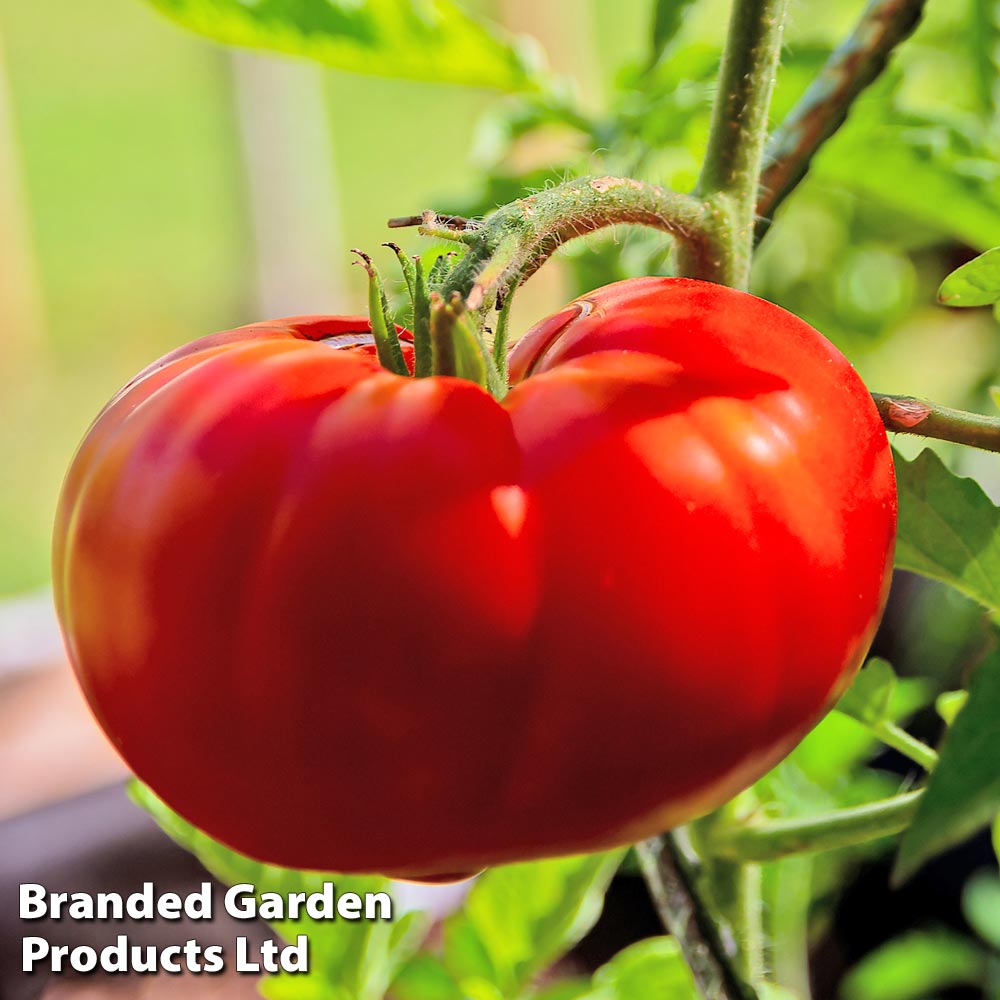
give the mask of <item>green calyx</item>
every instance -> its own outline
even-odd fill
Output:
[[[409,301],[399,315],[400,324],[411,331],[414,356],[412,374],[406,362],[397,329],[397,319],[390,307],[380,274],[368,255],[355,249],[370,281],[368,301],[371,326],[379,359],[384,368],[403,377],[452,376],[474,381],[500,400],[506,393],[506,336],[511,295],[499,312],[496,334],[488,344],[482,310],[470,310],[459,293],[447,290],[448,279],[459,255],[452,253],[439,255],[428,271],[420,257],[409,258],[397,244],[387,243],[400,265]]]

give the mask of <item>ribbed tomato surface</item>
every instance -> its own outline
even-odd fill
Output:
[[[523,858],[587,851],[649,835],[714,807],[761,775],[797,742],[847,684],[867,650],[885,600],[895,527],[894,479],[886,436],[865,387],[845,358],[815,330],[778,307],[746,294],[692,280],[649,278],[608,285],[537,325],[511,354],[512,389],[502,405],[472,383],[453,378],[405,379],[380,369],[357,318],[302,317],[228,331],[184,347],[136,377],[101,412],[71,466],[57,518],[55,564],[56,597],[71,659],[96,716],[131,768],[178,812],[223,842],[262,860],[305,868],[432,876]]]

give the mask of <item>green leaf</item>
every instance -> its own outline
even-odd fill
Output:
[[[686,12],[693,4],[695,0],[654,0],[650,53],[650,65],[655,65],[673,40],[683,23]]]
[[[506,35],[500,28],[472,16],[451,0],[219,0],[150,0],[158,9],[186,27],[225,44],[267,49],[307,57],[338,69],[367,74],[481,86],[507,91],[538,89],[540,78],[538,67],[532,65],[536,50]]]
[[[925,933],[914,932],[892,940],[867,956],[847,974],[841,986],[840,997],[844,1000],[922,1000],[937,991],[958,985],[979,985],[985,976],[986,957],[981,950],[966,938],[950,932]]]
[[[997,764],[1000,741],[1000,650],[993,652],[974,672],[970,681],[968,702],[948,731],[940,748],[940,760],[930,778],[913,823],[904,835],[893,876],[899,881],[909,877],[928,859],[965,839],[992,821],[1000,811],[1000,769]]]
[[[940,303],[953,307],[970,307],[990,305],[1000,300],[1000,248],[994,248],[989,250],[951,272],[940,285],[937,296]]]
[[[440,959],[426,952],[421,952],[407,962],[392,983],[391,992],[394,1000],[464,1000],[464,995],[459,985]]]
[[[858,674],[849,690],[845,693],[836,706],[838,711],[865,724],[871,725],[886,721],[891,721],[891,707],[897,681],[892,667],[887,661],[872,657]]]
[[[412,911],[389,921],[316,920],[306,916],[271,922],[276,932],[288,941],[304,933],[310,944],[310,972],[276,976],[265,980],[261,991],[275,1000],[307,1000],[334,997],[338,1000],[382,1000],[395,974],[417,948],[429,929],[429,921],[423,913]],[[326,881],[334,882],[337,894],[388,892],[392,884],[387,878],[300,871],[264,864],[229,849],[179,817],[145,786],[133,781],[129,793],[176,842],[193,853],[212,874],[227,884],[252,883],[259,899],[261,893],[319,892]]]
[[[474,980],[493,982],[498,978],[490,955],[472,924],[467,920],[457,916],[444,922],[443,933],[445,966],[458,982],[465,983]]]
[[[899,511],[895,563],[897,567],[943,581],[992,610],[1000,610],[1000,512],[974,480],[957,476],[946,468],[938,456],[928,448],[910,463],[895,453]]]
[[[981,872],[970,879],[963,891],[962,905],[964,914],[969,924],[981,938],[995,949],[1000,951],[1000,880],[995,873]]]
[[[699,994],[691,974],[675,939],[667,937],[655,937],[633,944],[616,955],[613,959],[596,971],[593,978],[593,996],[608,1000],[645,1000],[656,997],[674,1000],[697,1000]]]
[[[445,921],[445,965],[467,993],[471,980],[490,981],[503,996],[515,996],[523,990],[536,973],[552,964],[591,928],[600,914],[605,891],[626,852],[620,850],[600,854],[556,859],[491,869],[475,883],[462,909]]]

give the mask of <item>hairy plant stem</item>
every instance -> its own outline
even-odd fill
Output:
[[[873,393],[873,398],[886,429],[893,432],[916,435],[960,444],[993,452],[1000,452],[1000,418],[944,407],[932,402],[911,397]]]
[[[457,229],[453,221],[426,212],[419,220],[422,234],[453,239],[466,244],[466,253],[449,275],[443,296],[457,290],[469,308],[485,315],[511,286],[529,277],[566,241],[616,224],[635,224],[656,228],[673,236],[701,277],[722,282],[726,277],[724,253],[711,220],[711,208],[697,198],[631,179],[606,176],[573,180],[505,205],[478,223],[466,223]],[[400,225],[416,220],[416,216],[392,221]]]
[[[912,820],[923,792],[917,790],[865,805],[799,818],[757,823],[729,824],[715,823],[704,830],[699,846],[713,857],[743,862],[767,862],[794,855],[818,852],[854,846],[901,832]]]
[[[700,993],[707,1000],[755,1000],[756,993],[735,970],[733,958],[724,945],[713,915],[708,912],[702,901],[696,885],[696,876],[672,832],[635,846],[639,862],[661,921],[670,934],[677,940]]]
[[[726,250],[727,284],[743,289],[748,288],[753,247],[755,211],[761,164],[767,133],[769,108],[780,52],[788,0],[734,0],[705,157],[694,193],[712,206],[712,221],[717,230],[718,241]],[[691,262],[684,261],[686,271],[691,272]]]
[[[767,143],[756,208],[758,240],[767,230],[774,211],[805,175],[815,151],[844,123],[855,99],[882,74],[894,48],[914,31],[920,21],[926,0],[869,0],[860,20],[850,35],[834,52],[820,73]]]

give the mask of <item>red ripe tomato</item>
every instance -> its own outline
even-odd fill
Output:
[[[653,278],[601,288],[535,327],[512,352],[515,385],[502,405],[470,382],[444,377],[409,379],[385,372],[366,348],[330,349],[328,337],[369,329],[362,319],[302,318],[249,327],[197,341],[147,370],[112,399],[89,432],[70,470],[58,515],[54,582],[72,663],[99,721],[134,771],[181,814],[220,840],[259,859],[304,868],[430,877],[518,859],[593,850],[650,835],[719,805],[781,759],[843,690],[865,654],[885,599],[895,526],[894,478],[885,433],[863,383],[835,348],[807,324],[762,299],[703,282]]]

